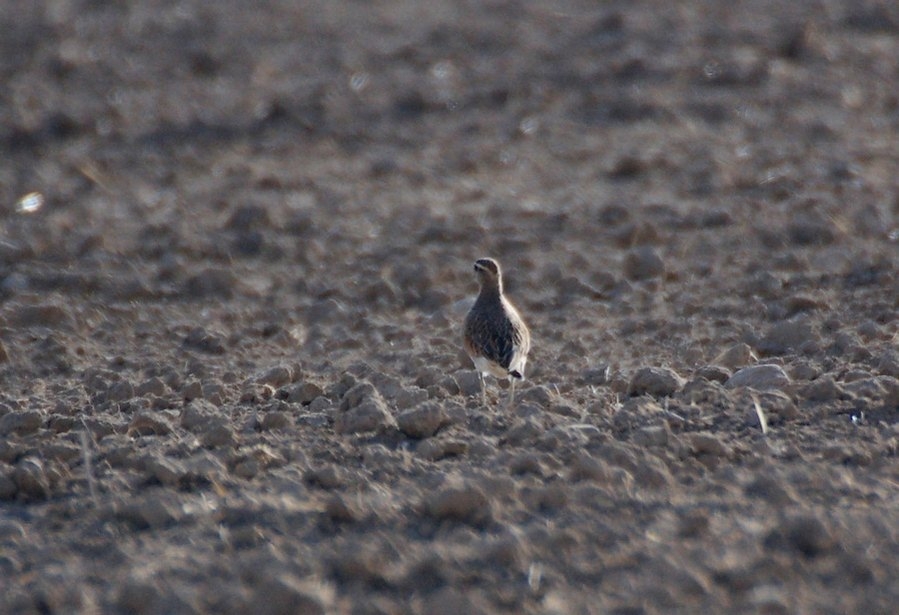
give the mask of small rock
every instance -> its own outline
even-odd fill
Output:
[[[396,407],[401,410],[412,408],[426,401],[429,396],[427,390],[416,386],[405,388],[398,393],[395,399]]]
[[[148,478],[157,481],[161,484],[172,487],[177,487],[186,472],[183,466],[177,460],[161,457],[152,457],[145,460],[143,464],[143,468]]]
[[[665,270],[665,266],[664,262],[655,249],[649,246],[641,246],[632,250],[626,255],[623,266],[624,275],[629,279],[634,280],[641,280],[663,276]]]
[[[163,419],[153,414],[142,412],[134,416],[128,426],[128,434],[133,436],[158,435],[165,435],[171,433],[171,426]]]
[[[731,371],[724,367],[719,365],[707,365],[700,368],[696,371],[696,376],[699,378],[703,378],[712,382],[718,382],[723,383],[729,379],[732,374]]]
[[[324,412],[308,412],[310,413],[303,414],[297,417],[297,422],[299,425],[303,425],[311,427],[320,428],[327,427],[331,422],[330,416]],[[309,407],[311,408],[314,403]]]
[[[816,517],[809,515],[800,515],[783,521],[766,536],[764,543],[767,548],[783,548],[795,550],[809,558],[813,558],[831,551],[836,546],[836,542],[831,533],[822,521]]]
[[[891,379],[891,377],[884,376],[873,378],[863,378],[847,383],[842,387],[844,391],[855,399],[862,399],[869,402],[878,401],[884,397],[885,391],[882,381],[886,379]]]
[[[210,354],[225,354],[225,349],[224,340],[222,336],[213,332],[209,331],[203,327],[197,326],[190,330],[183,341],[183,346]]]
[[[311,615],[325,615],[329,610],[331,602],[325,598],[326,591],[324,587],[320,585],[302,581],[290,574],[281,572],[274,576],[266,577],[257,583],[252,602],[254,612],[260,615],[291,615],[301,613]]]
[[[740,368],[745,366],[756,359],[750,347],[744,343],[738,343],[725,350],[714,359],[712,363],[732,370]]]
[[[774,506],[782,507],[794,503],[796,498],[795,494],[790,486],[768,473],[761,473],[750,483],[744,488],[744,492],[747,496],[761,499]]]
[[[316,399],[323,396],[323,389],[318,385],[309,381],[291,384],[281,389],[278,396],[279,398],[292,403],[299,403],[305,405],[309,405]]]
[[[400,430],[409,437],[421,439],[431,437],[443,426],[447,423],[447,418],[441,406],[435,402],[426,402],[400,414],[397,418],[397,423]]]
[[[265,414],[261,422],[261,426],[262,430],[267,431],[279,429],[283,429],[290,426],[292,422],[289,414],[279,411],[273,411]]]
[[[351,434],[371,432],[380,432],[395,426],[395,421],[382,400],[374,398],[370,398],[359,405],[339,415],[335,421],[335,431],[340,434]]]
[[[0,501],[4,501],[12,499],[16,494],[18,490],[17,486],[11,474],[7,474],[6,472],[0,472]]]
[[[342,397],[340,405],[340,411],[345,412],[359,406],[364,401],[372,399],[381,400],[380,394],[371,383],[366,382],[362,382],[349,389]]]
[[[134,395],[142,397],[149,395],[153,395],[160,397],[166,394],[167,388],[164,382],[159,377],[153,377],[139,384],[134,390]]]
[[[110,402],[119,402],[131,399],[135,396],[135,390],[132,384],[126,380],[120,380],[110,385],[103,397],[104,400]]]
[[[762,353],[770,355],[781,355],[791,351],[800,350],[805,344],[818,342],[818,335],[814,330],[810,321],[806,315],[801,315],[795,318],[777,323],[769,331],[759,342],[758,348]]]
[[[437,520],[451,520],[463,522],[476,526],[482,526],[492,520],[493,516],[490,502],[486,495],[479,487],[469,484],[446,487],[428,497],[425,504],[429,514]]]
[[[14,433],[21,435],[31,434],[37,432],[41,427],[43,420],[43,416],[40,412],[33,410],[16,411],[14,410],[0,417],[0,435],[5,436]]]
[[[40,460],[32,457],[27,457],[19,461],[15,467],[12,474],[12,479],[19,493],[30,499],[44,499],[48,497],[50,493],[50,485],[43,465]]]
[[[182,387],[181,394],[185,401],[189,401],[203,398],[203,391],[201,383],[197,380],[191,380]]]
[[[521,490],[520,495],[522,502],[529,508],[533,510],[544,511],[550,511],[560,509],[567,505],[570,497],[570,490],[568,486],[557,481],[547,485],[535,488],[526,488]]]
[[[763,364],[743,368],[739,370],[725,382],[725,387],[731,389],[739,387],[747,387],[759,390],[781,389],[790,384],[791,380],[784,370],[779,365],[769,364]]]
[[[424,606],[421,612],[431,615],[456,615],[464,613],[471,615],[483,615],[489,611],[476,602],[478,596],[473,592],[465,591],[449,586],[445,586],[427,595],[424,600]]]
[[[465,455],[469,450],[469,444],[463,440],[457,439],[440,439],[430,438],[421,441],[416,448],[416,454],[425,459],[431,461],[437,461],[448,457]]]
[[[32,305],[17,306],[10,314],[8,320],[11,326],[16,328],[45,327],[56,329],[71,327],[72,319],[67,309],[62,306],[50,304],[40,304]]]
[[[899,352],[894,351],[890,351],[882,355],[877,365],[877,369],[880,374],[897,378],[899,378]]]
[[[122,520],[131,524],[138,529],[159,528],[165,527],[176,521],[179,517],[178,509],[167,502],[161,497],[146,496],[141,499],[130,501],[116,510],[116,516]]]
[[[204,426],[214,417],[218,415],[218,409],[211,403],[202,399],[196,399],[187,403],[181,411],[180,420],[181,427],[190,431],[194,431]]]
[[[705,432],[692,433],[687,435],[690,445],[694,453],[698,455],[710,455],[714,457],[729,457],[731,453],[730,447],[723,443],[720,438],[713,434]]]
[[[536,476],[543,476],[543,470],[540,458],[536,453],[530,452],[526,452],[518,455],[511,460],[509,464],[509,470],[511,474],[516,475],[532,474]]]
[[[481,395],[481,380],[477,372],[473,370],[463,370],[455,373],[455,381],[461,394],[468,397]]]
[[[198,435],[201,445],[206,448],[234,447],[237,443],[237,437],[233,429],[225,419],[221,418],[211,419],[211,420],[204,424]]]
[[[324,513],[332,522],[341,523],[351,523],[356,521],[360,518],[360,514],[350,502],[346,498],[339,494],[335,494],[326,501]]]
[[[290,367],[284,365],[280,365],[271,368],[262,374],[256,377],[255,380],[258,384],[270,386],[274,388],[278,388],[290,383],[293,377],[293,372]]]
[[[334,489],[341,486],[344,482],[344,474],[339,468],[333,465],[329,465],[318,468],[310,468],[304,475],[304,481],[308,484],[316,486],[328,490]]]
[[[216,455],[207,451],[201,451],[183,460],[183,472],[182,479],[192,483],[200,482],[211,483],[221,483],[226,472],[226,467]]]
[[[660,425],[642,427],[635,432],[633,438],[634,443],[641,446],[665,446],[668,442],[670,431],[667,423]]]
[[[637,370],[632,377],[628,386],[628,394],[633,395],[670,396],[679,390],[684,384],[684,379],[671,369],[659,367],[644,367]]]
[[[747,403],[752,409],[750,413],[750,424],[757,425],[758,421],[757,412],[754,407],[755,403],[758,403],[760,408],[767,419],[769,423],[777,423],[772,419],[787,420],[792,420],[800,417],[800,413],[790,396],[780,391],[774,390],[762,391],[752,395],[751,401]]]
[[[800,390],[800,396],[810,401],[817,402],[828,402],[839,398],[842,393],[841,389],[830,375],[825,375],[811,382]]]
[[[530,403],[544,409],[549,409],[554,404],[558,402],[559,398],[545,385],[539,385],[530,387],[523,391],[517,397],[517,402],[523,404]]]
[[[188,278],[184,285],[184,293],[190,297],[198,299],[209,298],[220,298],[227,299],[232,297],[237,282],[236,277],[229,269],[217,269],[209,268]]]

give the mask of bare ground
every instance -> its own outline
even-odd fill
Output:
[[[0,3],[0,470],[0,612],[47,613],[891,613],[899,602],[899,285],[899,13],[891,2],[471,2],[140,2],[5,2]],[[470,262],[488,254],[504,263],[508,290],[534,331],[528,378],[512,411],[503,410],[504,390],[490,381],[490,407],[482,409],[458,328],[476,287]]]

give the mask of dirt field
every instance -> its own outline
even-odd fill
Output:
[[[408,1],[133,2],[0,1],[0,613],[285,613],[389,614],[894,613],[899,595],[899,7],[883,1]],[[477,289],[472,262],[491,255],[505,266],[507,291],[532,328],[533,350],[515,406],[506,411],[504,383],[488,380],[488,407],[481,407],[477,377],[461,345],[461,322]]]

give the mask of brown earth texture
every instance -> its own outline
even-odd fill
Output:
[[[285,613],[387,614],[896,613],[899,596],[899,10],[890,0],[614,1],[192,1],[2,0],[0,23],[0,613]],[[504,265],[507,291],[532,329],[533,346],[525,379],[508,409],[505,382],[487,379],[487,406],[461,341],[461,323],[477,289],[472,262],[491,255]]]

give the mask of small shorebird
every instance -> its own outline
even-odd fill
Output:
[[[486,406],[485,374],[491,374],[498,378],[509,378],[510,384],[508,407],[513,403],[515,381],[524,379],[524,370],[530,346],[530,333],[519,313],[503,294],[502,274],[499,264],[491,258],[482,258],[473,263],[480,285],[480,292],[464,322],[464,347],[474,364],[481,381],[482,404]]]

